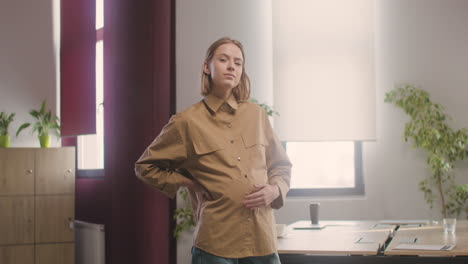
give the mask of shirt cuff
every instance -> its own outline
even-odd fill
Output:
[[[171,174],[168,178],[167,182],[165,183],[161,189],[161,193],[162,192],[167,196],[172,199],[176,196],[178,190],[184,180],[185,177],[181,174],[177,172],[173,171],[169,173]]]
[[[139,174],[137,173],[138,178],[147,184],[157,189],[161,192],[168,197],[172,199],[176,196],[178,190],[185,177],[181,174],[175,171],[160,170],[158,167],[157,177],[151,176],[145,173]]]
[[[269,181],[269,183],[273,185],[277,185],[279,188],[280,194],[277,199],[276,199],[271,203],[271,207],[274,209],[279,209],[283,206],[286,199],[286,195],[289,190],[289,188],[285,181],[283,180],[281,176],[274,176],[276,177],[272,177]]]

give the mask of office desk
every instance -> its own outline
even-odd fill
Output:
[[[288,226],[288,235],[284,238],[278,238],[278,253],[283,264],[326,263],[357,263],[361,264],[374,263],[386,264],[395,263],[460,263],[468,263],[468,250],[465,246],[468,239],[468,222],[464,221],[457,222],[457,247],[449,254],[439,254],[423,252],[413,252],[405,250],[392,250],[399,242],[405,240],[409,236],[413,238],[416,231],[419,243],[433,243],[431,239],[443,238],[444,236],[441,226],[428,226],[433,228],[405,228],[404,226],[379,224],[378,221],[321,221],[326,225],[323,229],[311,230],[301,230],[293,229],[295,224]],[[440,253],[443,251],[435,251]]]
[[[376,221],[320,221],[326,226],[322,229],[304,230],[298,230],[294,229],[294,224],[288,227],[288,235],[284,238],[278,239],[278,250],[279,254],[304,254],[327,255],[377,255],[380,246],[384,244],[389,234],[397,225],[391,225],[379,226]]]
[[[414,255],[437,256],[468,256],[468,221],[459,221],[457,223],[456,231],[455,235],[447,234],[443,233],[443,228],[441,224],[435,225],[429,225],[421,227],[405,228],[407,227],[400,227],[385,251],[385,255],[397,255],[404,256]],[[415,244],[428,245],[445,245],[456,244],[455,248],[449,251],[434,251],[412,250],[395,250],[394,248],[401,243],[413,239],[418,239]]]

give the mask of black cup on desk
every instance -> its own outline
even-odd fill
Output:
[[[316,202],[314,202],[309,205],[310,215],[310,217],[312,225],[318,225],[319,221],[319,209],[320,203]]]

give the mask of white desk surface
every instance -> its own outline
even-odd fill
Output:
[[[429,225],[420,227],[408,227],[406,228],[403,226],[399,228],[391,242],[385,251],[385,255],[414,255],[437,256],[468,256],[468,221],[464,220],[458,220],[457,222],[455,235],[444,234],[442,225],[440,224]],[[419,244],[422,245],[449,245],[455,243],[456,247],[449,251],[438,251],[416,250],[395,250],[394,248],[403,242],[414,240],[412,239],[417,238],[415,245]]]
[[[288,226],[288,233],[286,237],[282,238],[278,238],[278,253],[283,254],[301,254],[324,255],[376,255],[380,246],[386,241],[390,231],[394,229],[396,225],[379,225],[377,221],[322,221],[319,223],[327,225],[322,229],[302,230],[293,229],[294,224]]]

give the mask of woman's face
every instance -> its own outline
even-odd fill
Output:
[[[242,74],[243,68],[243,58],[241,50],[236,45],[231,43],[227,43],[220,46],[215,50],[215,53],[212,59],[209,63],[205,63],[204,68],[204,72],[210,75],[213,84],[212,91],[217,94],[223,94],[230,93],[232,89],[238,85]]]

